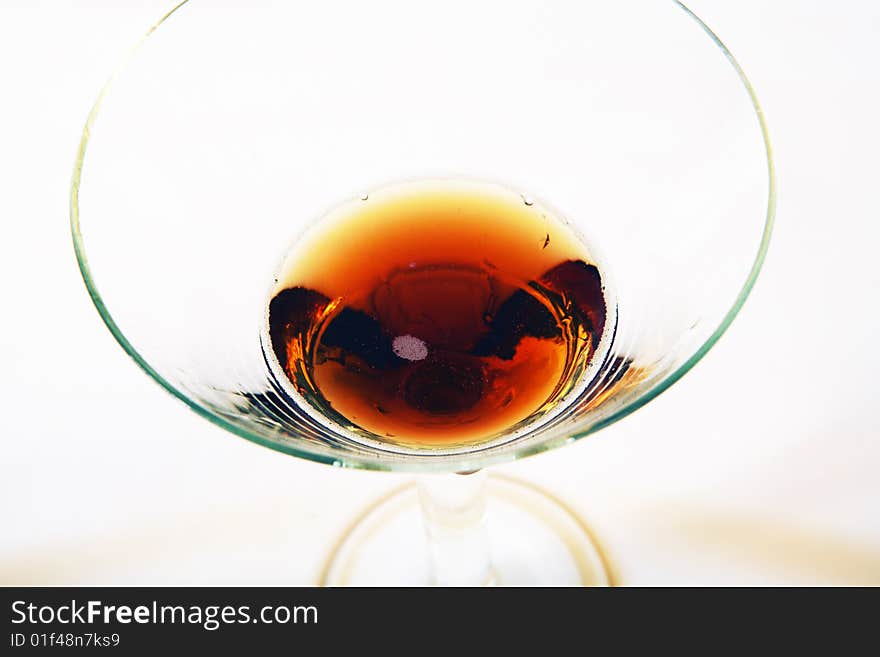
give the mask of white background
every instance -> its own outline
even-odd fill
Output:
[[[744,310],[720,343],[679,384],[633,416],[576,445],[501,469],[543,484],[572,503],[595,528],[624,584],[880,584],[880,422],[877,418],[879,238],[880,3],[868,2],[692,0],[690,6],[721,36],[749,74],[765,109],[777,160],[780,191],[776,231],[764,272]],[[164,0],[1,1],[0,8],[0,273],[3,315],[0,321],[0,398],[4,403],[0,434],[0,584],[296,584],[311,583],[332,540],[370,497],[404,480],[405,476],[337,470],[284,456],[229,435],[197,417],[151,382],[117,347],[90,303],[76,268],[67,223],[68,186],[81,127],[98,89],[125,50],[169,7]]]

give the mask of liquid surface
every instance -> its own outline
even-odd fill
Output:
[[[594,355],[606,325],[607,307],[601,274],[587,247],[569,227],[537,203],[499,186],[457,182],[409,183],[385,188],[334,209],[296,243],[279,272],[269,306],[268,321],[271,355],[294,387],[321,415],[366,438],[409,447],[451,447],[498,438],[550,411],[577,382]]]

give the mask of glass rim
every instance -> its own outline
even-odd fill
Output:
[[[766,258],[775,219],[777,189],[773,152],[764,115],[754,88],[737,60],[718,36],[692,11],[680,0],[671,0],[705,32],[732,66],[749,97],[757,118],[766,153],[768,193],[764,225],[758,249],[746,278],[736,298],[715,329],[688,359],[635,399],[580,432],[565,433],[519,450],[515,448],[481,456],[479,452],[440,456],[434,461],[428,451],[416,458],[399,461],[384,460],[381,456],[360,455],[354,458],[342,460],[329,454],[275,441],[233,423],[191,397],[162,376],[135,348],[122,332],[103,301],[91,272],[80,227],[79,194],[83,167],[92,127],[99,114],[104,99],[115,81],[150,35],[190,0],[182,0],[165,14],[135,43],[101,89],[87,117],[78,147],[71,184],[69,202],[70,225],[77,264],[91,300],[107,328],[120,346],[145,373],[169,393],[186,404],[189,408],[219,427],[249,441],[289,455],[334,466],[368,470],[447,471],[480,469],[489,465],[517,460],[573,442],[601,430],[634,412],[664,392],[686,374],[711,350],[739,313],[752,290]]]

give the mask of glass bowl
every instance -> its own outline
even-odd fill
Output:
[[[133,360],[162,387],[213,423],[241,437],[285,453],[334,466],[427,473],[468,473],[565,445],[611,425],[666,390],[698,362],[731,324],[755,283],[768,247],[774,212],[774,173],[766,126],[753,90],[740,66],[715,34],[682,3],[637,0],[615,3],[563,1],[409,3],[401,1],[300,3],[262,2],[233,7],[194,0],[177,5],[150,30],[103,89],[85,125],[71,190],[71,222],[75,252],[88,292],[111,333]],[[344,426],[322,421],[289,394],[267,364],[261,341],[269,286],[288,245],[332,207],[392,182],[440,178],[497,182],[556,209],[600,251],[615,296],[607,351],[577,389],[545,416],[507,439],[462,447],[406,450],[361,440]],[[424,509],[438,500],[433,484],[422,483]],[[472,512],[481,496],[462,494]]]

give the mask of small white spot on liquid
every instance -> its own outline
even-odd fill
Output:
[[[362,193],[359,200],[366,201],[369,199],[369,194],[367,193]]]
[[[426,358],[428,354],[428,350],[425,342],[418,338],[411,335],[402,335],[394,338],[392,344],[392,348],[394,352],[398,357],[411,361],[420,361]]]
[[[532,206],[534,202],[533,198],[530,195],[526,194],[521,194],[521,197],[523,201],[526,206]]]

